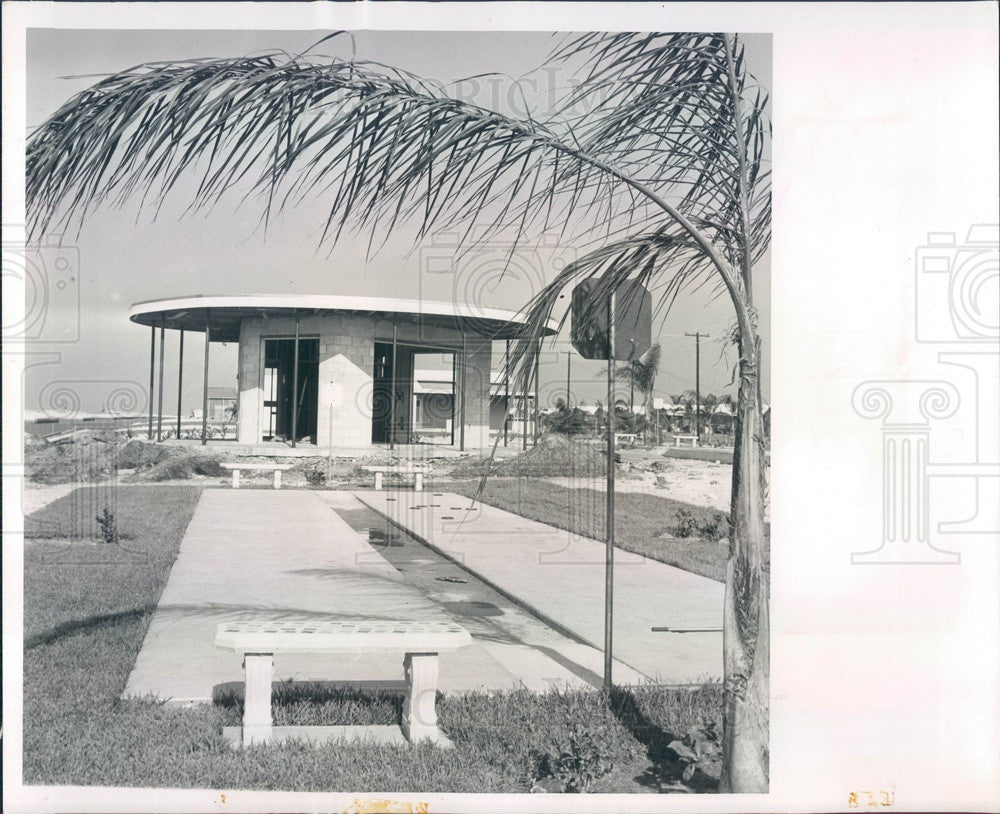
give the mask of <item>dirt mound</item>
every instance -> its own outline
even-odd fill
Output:
[[[195,453],[185,450],[170,449],[168,454],[156,462],[138,469],[129,480],[134,481],[154,481],[185,480],[197,475],[207,477],[224,477],[229,473],[221,467],[220,462],[216,457],[205,454]]]
[[[24,453],[25,459],[25,475],[33,482],[48,484],[100,482],[114,476],[120,466],[117,459],[122,446],[115,434],[103,432],[82,432],[62,442],[52,443],[45,442],[26,444]]]
[[[574,441],[563,435],[551,433],[542,437],[537,445],[516,456],[490,463],[489,456],[464,462],[454,469],[451,475],[456,478],[481,476],[488,471],[491,476],[508,477],[570,477],[585,478],[604,477],[606,472],[606,461],[604,452],[589,444]]]

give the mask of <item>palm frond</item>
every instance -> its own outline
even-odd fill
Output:
[[[571,38],[558,49],[554,58],[563,62],[582,61],[591,68],[567,98],[559,114],[572,121],[582,149],[633,173],[653,173],[652,187],[662,194],[676,194],[679,208],[726,247],[727,260],[737,267],[748,244],[753,260],[758,259],[769,243],[770,195],[766,147],[770,134],[767,96],[745,68],[744,46],[738,37],[719,34],[590,33]],[[751,194],[749,220],[743,225],[740,197],[741,174]],[[738,105],[749,115],[737,116]]]
[[[603,166],[572,145],[572,140],[534,120],[518,120],[448,96],[432,85],[409,74],[360,61],[322,60],[275,53],[236,59],[194,60],[143,65],[106,78],[68,101],[28,139],[27,188],[32,235],[83,218],[93,206],[120,203],[135,195],[161,203],[186,173],[196,172],[200,180],[190,210],[211,206],[230,190],[266,197],[263,216],[312,196],[329,203],[323,238],[335,240],[350,223],[389,234],[402,221],[416,219],[421,237],[431,228],[465,226],[464,239],[483,240],[504,229],[520,235],[557,224],[568,230],[575,223],[602,223],[621,230],[663,214],[647,196],[617,193],[637,184]]]

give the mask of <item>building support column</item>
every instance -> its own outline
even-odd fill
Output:
[[[533,420],[533,446],[537,446],[539,434],[539,414],[540,406],[539,402],[540,380],[540,366],[541,338],[536,341],[536,352],[534,378]]]
[[[396,415],[396,408],[397,358],[397,321],[394,317],[393,324],[393,329],[391,359],[390,400],[389,433],[389,445],[390,451],[394,450],[396,429],[395,425]]]
[[[452,353],[453,360],[451,384],[451,434],[450,445],[455,446],[455,435],[457,412],[457,353]]]
[[[298,313],[296,313],[295,320],[293,356],[293,376],[291,446],[295,449],[297,441],[298,396],[299,343],[299,328],[300,318]]]
[[[153,392],[154,384],[155,362],[156,328],[154,324],[151,328],[150,361],[149,383],[148,394],[148,425],[147,440],[152,441],[153,435],[153,413],[154,397]]]
[[[165,317],[161,315],[160,334],[159,367],[159,376],[157,422],[157,442],[162,441],[163,406],[164,386],[165,345]]]
[[[467,360],[467,344],[465,331],[463,330],[461,335],[462,341],[462,350],[460,370],[461,377],[460,394],[460,451],[465,451],[465,433],[466,411],[466,388],[467,378],[466,374]]]
[[[178,380],[177,417],[176,436],[178,440],[181,438],[182,426],[182,397],[183,375],[184,332],[185,330],[181,329],[179,339],[179,357]]]
[[[609,298],[608,323],[608,349],[607,390],[608,408],[606,466],[606,530],[604,655],[604,670],[603,683],[605,691],[610,691],[613,686],[612,666],[613,662],[613,583],[615,528],[615,419],[614,393],[615,373],[615,292],[611,291]]]
[[[510,341],[508,338],[505,342],[504,387],[505,389],[504,399],[503,440],[505,448],[508,446],[508,426],[510,418],[510,382],[509,378],[510,368]]]
[[[202,425],[201,442],[203,446],[207,444],[208,400],[209,358],[209,353],[211,338],[210,311],[206,311],[206,317],[204,359],[203,390],[203,406]]]

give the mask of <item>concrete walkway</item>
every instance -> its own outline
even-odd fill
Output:
[[[410,583],[334,511],[338,508],[362,508],[349,493],[284,490],[205,490],[190,523],[123,695],[154,695],[176,704],[207,702],[216,694],[241,688],[242,668],[239,657],[214,647],[215,628],[220,622],[260,615],[334,619],[449,619],[438,604]],[[587,686],[580,669],[559,653],[513,638],[496,636],[441,658],[440,689],[444,691],[492,690],[526,686],[538,690],[553,685]],[[336,681],[358,686],[403,682],[402,659],[398,654],[344,654],[344,657],[285,655],[275,659],[275,680]],[[568,641],[569,648],[584,649],[589,669],[599,662],[599,653]]]
[[[526,606],[597,648],[603,647],[605,544],[482,504],[470,509],[471,499],[450,493],[397,491],[354,493],[359,499]],[[651,627],[721,629],[724,587],[721,583],[616,548],[614,592],[614,656],[650,678],[671,683],[685,683],[722,675],[722,634],[718,633],[652,633]],[[615,672],[616,683],[625,680]]]

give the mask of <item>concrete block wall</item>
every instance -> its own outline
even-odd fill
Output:
[[[463,359],[459,354],[459,382],[464,383],[465,393],[465,447],[473,449],[486,448],[490,446],[490,382],[492,358],[492,349],[490,341],[468,338],[466,344],[466,352]]]
[[[319,374],[317,428],[317,447],[365,447],[371,445],[372,377],[374,362],[374,321],[367,318],[342,313],[299,317],[299,337],[319,337]],[[261,443],[263,424],[263,393],[262,384],[263,340],[270,338],[285,338],[295,335],[295,318],[290,317],[244,318],[241,324],[239,358],[240,409],[238,426],[240,443]]]
[[[299,336],[319,338],[319,374],[317,428],[317,447],[366,447],[371,446],[373,397],[374,342],[392,340],[392,322],[385,319],[378,321],[370,317],[329,313],[299,317]],[[457,351],[459,365],[464,368],[466,388],[465,417],[465,445],[469,449],[489,448],[491,343],[478,337],[467,335],[465,356],[461,352],[461,334],[457,329],[429,328],[401,321],[397,326],[398,342],[432,345]],[[291,317],[244,317],[240,329],[238,439],[241,444],[261,443],[263,424],[263,339],[294,336],[296,319]],[[408,411],[410,399],[406,397],[404,410]]]

